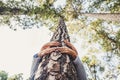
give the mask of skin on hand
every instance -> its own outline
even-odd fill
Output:
[[[63,46],[65,47],[60,47],[61,45],[61,43],[56,41],[54,41],[47,43],[42,47],[40,52],[38,54],[39,57],[41,57],[45,55],[49,54],[55,51],[58,51],[64,54],[66,54],[70,55],[75,59],[76,58],[78,54],[76,49],[75,48],[71,43],[66,40],[64,40],[64,42],[67,47]]]
[[[77,50],[76,49],[69,41],[65,40],[64,41],[64,42],[66,45],[67,46],[73,50],[78,54]]]
[[[55,51],[58,51],[62,53],[62,54],[66,54],[70,55],[75,59],[77,57],[77,53],[73,50],[67,47],[55,47],[51,48],[48,48],[44,50],[39,53],[38,54],[39,57],[41,57],[45,55],[49,54]]]
[[[44,45],[43,46],[41,49],[41,51],[48,48],[53,47],[61,46],[61,43],[60,43],[56,41],[51,41],[53,42],[49,42]]]

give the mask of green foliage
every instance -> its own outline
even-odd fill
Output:
[[[23,80],[22,74],[23,75],[21,72],[20,74],[16,74],[8,78],[7,80]]]
[[[120,41],[120,30],[117,32],[116,39],[118,42],[119,45]]]
[[[84,12],[90,13],[94,13],[98,12],[99,13],[119,13],[120,12],[119,8],[120,10],[120,5],[119,7],[120,3],[120,1],[118,0],[91,0],[93,1],[89,0],[90,1],[86,0],[83,0],[85,1],[81,1],[82,6],[81,10]],[[87,4],[87,5],[86,6],[86,4]]]
[[[119,0],[115,0],[117,1],[113,3],[115,4],[111,7],[110,11],[111,9],[111,13],[119,13],[120,11],[120,1]]]
[[[4,6],[4,4],[1,0],[0,3],[0,7]]]
[[[23,74],[22,73],[16,74],[12,76],[8,77],[8,73],[2,70],[0,72],[0,80],[23,80]]]
[[[84,56],[82,59],[82,62],[86,63],[90,63],[90,60],[88,56]]]
[[[88,78],[89,80],[94,79],[92,80],[97,80],[97,76],[96,76],[99,71],[102,72],[104,72],[104,66],[103,68],[101,63],[100,65],[101,61],[98,59],[97,58],[95,55],[85,55],[87,56],[83,56],[82,59],[83,62],[86,66],[87,64],[87,67],[89,71],[88,70],[89,73]],[[98,69],[100,70],[97,70]],[[90,78],[90,76],[91,76],[91,77]]]
[[[117,38],[117,34],[116,36],[116,40],[113,36],[113,38],[108,35],[113,35],[111,34],[115,32],[109,32],[111,31],[107,32],[106,33],[107,29],[108,28],[110,28],[103,25],[104,23],[104,21],[98,20],[91,22],[90,26],[95,32],[96,33],[91,35],[93,35],[93,39],[92,40],[96,42],[99,42],[100,45],[101,43],[103,50],[107,52],[112,50],[113,48],[111,44],[114,43],[118,43],[119,44],[117,40],[120,40]],[[119,47],[118,45],[117,47]],[[108,25],[109,25],[109,24],[108,23]],[[105,29],[105,27],[106,27],[106,28]],[[119,32],[119,31],[118,30],[118,32]]]
[[[55,23],[56,23],[57,19],[58,21],[59,16],[63,16],[64,17],[66,21],[71,21],[77,19],[78,19],[79,15],[80,16],[82,15],[79,13],[86,12],[86,11],[84,10],[88,10],[87,12],[96,12],[96,10],[98,10],[97,13],[101,12],[101,7],[108,10],[108,12],[112,12],[110,11],[112,10],[116,10],[115,12],[117,13],[117,9],[118,11],[119,12],[118,8],[119,9],[120,9],[119,6],[120,1],[116,0],[112,1],[114,0],[108,0],[104,1],[98,0],[88,1],[72,0],[66,1],[66,5],[65,5],[61,7],[55,8],[53,4],[57,1],[55,0],[39,0],[35,1],[29,0],[30,1],[24,0],[19,1],[13,0],[8,0],[8,1],[4,3],[4,1],[0,1],[0,7],[1,5],[0,11],[1,9],[0,14],[5,15],[3,14],[8,14],[5,16],[8,16],[7,18],[3,19],[1,19],[0,23],[2,24],[4,23],[10,25],[11,23],[10,24],[10,19],[14,17],[20,17],[21,13],[23,16],[23,14],[28,16],[32,16],[31,17],[36,14],[37,18],[33,20],[36,22],[38,21],[44,24],[46,20],[49,20]],[[84,6],[87,6],[87,9],[83,9]],[[18,21],[18,25],[21,21],[21,20],[16,20]],[[97,25],[94,25],[98,23],[93,23],[94,27],[95,26]],[[109,7],[104,4],[107,4],[111,7]],[[25,26],[24,24],[20,26]],[[105,12],[105,11],[106,10],[102,11]],[[4,17],[4,16],[0,16],[3,17]],[[89,5],[86,5],[87,4]]]
[[[8,73],[4,71],[0,71],[0,80],[7,80],[8,76]]]
[[[82,58],[82,62],[86,63],[88,66],[93,67],[94,65],[98,65],[98,61],[95,55],[87,55],[83,57]]]

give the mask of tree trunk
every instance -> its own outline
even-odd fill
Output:
[[[38,69],[35,75],[35,80],[78,80],[77,77],[76,69],[75,68],[73,63],[74,57],[73,59],[72,55],[65,54],[65,52],[63,55],[62,51],[55,50],[47,53],[51,53],[46,55],[45,54],[42,58],[42,62],[39,65]],[[62,18],[61,18],[57,29],[55,33],[54,33],[52,38],[51,38],[50,42],[55,41],[59,42],[62,45],[58,46],[59,48],[68,47],[65,43],[64,40],[68,40],[66,41],[70,42],[69,36],[67,31],[66,26]],[[53,48],[57,48],[58,47],[52,46]],[[44,48],[46,48],[45,46]]]
[[[79,13],[83,16],[91,17],[101,19],[108,21],[115,21],[120,22],[120,13]]]

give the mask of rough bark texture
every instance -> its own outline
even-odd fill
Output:
[[[42,61],[39,65],[38,69],[35,75],[35,80],[78,80],[77,77],[76,69],[75,68],[73,62],[73,57],[69,55],[65,54],[63,54],[59,51],[55,50],[56,51],[50,52],[52,53],[44,56],[43,55]],[[64,40],[66,40],[70,42],[69,36],[67,31],[66,26],[62,18],[61,18],[57,29],[50,41],[57,41],[62,44],[58,47],[68,47],[64,42]]]

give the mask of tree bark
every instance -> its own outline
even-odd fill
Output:
[[[70,55],[64,53],[64,54],[61,52],[57,50],[56,50],[54,51],[53,51],[49,54],[46,55],[42,57],[42,61],[39,65],[38,69],[35,75],[35,80],[78,80],[76,70],[73,63],[74,58]],[[64,40],[68,40],[66,41],[70,42],[69,36],[67,31],[66,26],[62,18],[61,17],[59,24],[55,33],[54,33],[52,38],[51,38],[50,42],[55,41],[59,42],[61,45],[57,47],[69,47],[65,44]],[[43,47],[46,48],[46,47],[47,46]]]
[[[115,21],[120,22],[120,13],[79,13],[83,16],[91,17],[101,19],[108,21]]]

